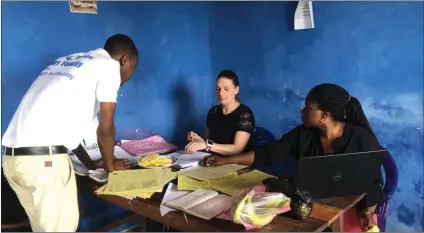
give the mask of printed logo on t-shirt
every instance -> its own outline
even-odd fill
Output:
[[[70,55],[65,57],[65,59],[62,58],[55,61],[49,66],[41,72],[39,76],[43,76],[47,75],[52,76],[60,76],[68,78],[71,81],[74,77],[70,72],[64,71],[63,70],[59,71],[58,70],[68,67],[81,68],[84,64],[84,59],[88,59],[90,60],[94,58],[93,56],[86,54],[82,54],[84,55]]]

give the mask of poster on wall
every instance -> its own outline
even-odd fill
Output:
[[[93,14],[97,14],[97,1],[87,1],[75,0],[71,0],[69,1],[70,11],[73,13],[82,13]]]
[[[294,29],[297,30],[310,29],[314,28],[314,21],[312,5],[312,1],[299,1],[299,2],[296,9],[294,19]]]

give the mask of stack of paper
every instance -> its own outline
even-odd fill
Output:
[[[258,185],[262,184],[262,181],[269,178],[274,178],[276,177],[259,171],[257,170],[253,170],[253,171],[246,173],[236,177],[230,179],[220,180],[217,182],[210,182],[210,187],[223,193],[230,195],[232,195],[239,190],[245,189],[252,188]]]
[[[161,215],[163,216],[174,209],[181,210],[189,214],[206,219],[211,219],[226,211],[231,205],[230,197],[226,195],[219,195],[215,190],[230,195],[241,189],[252,188],[262,183],[264,179],[275,177],[273,176],[256,170],[240,175],[236,172],[245,166],[231,165],[207,168],[201,167],[197,167],[181,171],[178,175],[178,188],[171,184],[168,187],[161,205]]]
[[[235,165],[229,166],[225,165],[225,166],[206,168],[198,167],[183,171],[178,176],[178,190],[195,190],[200,189],[213,190],[217,190],[223,193],[230,195],[234,194],[236,191],[247,188],[253,188],[254,186],[262,184],[262,181],[268,178],[274,178],[274,176],[256,170],[240,175],[236,172],[241,167],[233,166]]]
[[[211,185],[211,183],[218,183],[222,181],[230,180],[235,178],[239,176],[236,172],[232,172],[223,176],[207,181],[202,180],[198,180],[183,174],[178,174],[178,190],[188,190],[195,191],[193,190],[203,189],[210,190],[214,189]]]
[[[163,186],[167,184],[171,180],[176,177],[177,173],[173,172],[169,169],[139,169],[135,170],[116,171],[109,174],[108,183],[100,188],[96,192],[97,194],[110,195],[115,195],[135,197],[139,197],[144,199],[149,198],[156,192],[162,192]]]
[[[231,206],[231,200],[229,196],[222,194],[220,194],[215,191],[202,189],[199,189],[195,191],[182,196],[172,200],[164,203],[167,206],[207,220],[209,220],[228,210]]]
[[[191,177],[195,179],[204,181],[208,181],[221,177],[225,176],[231,173],[236,173],[237,175],[237,171],[246,167],[246,166],[239,165],[233,164],[227,164],[227,165],[212,167],[197,167],[189,169],[182,170],[181,173],[187,176]]]

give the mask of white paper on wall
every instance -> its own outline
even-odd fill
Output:
[[[299,1],[298,5],[295,12],[294,21],[294,29],[297,30],[310,29],[314,28],[314,21],[313,14],[312,1]]]

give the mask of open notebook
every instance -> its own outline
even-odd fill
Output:
[[[175,209],[180,210],[186,213],[203,219],[209,220],[215,217],[228,210],[231,206],[231,202],[230,197],[224,194],[220,194],[216,191],[201,189],[197,190],[176,199],[164,203],[164,205]]]

